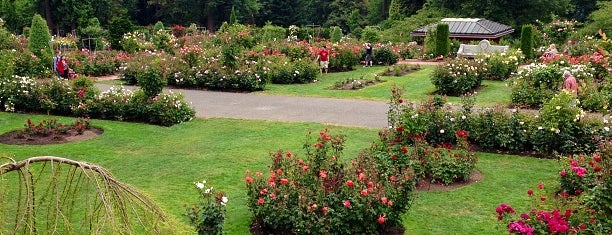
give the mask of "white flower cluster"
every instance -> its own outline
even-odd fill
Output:
[[[26,97],[32,94],[37,88],[37,84],[36,80],[26,76],[22,77],[23,76],[13,75],[10,79],[0,80],[0,103],[4,102],[4,111],[13,112],[15,111],[15,103],[22,97]]]
[[[194,182],[194,184],[198,190],[200,190],[203,195],[206,196],[211,196],[213,193],[213,187],[206,187],[206,180],[202,180],[201,182]],[[224,195],[221,199],[220,204],[224,206],[227,204],[228,200],[227,196]]]

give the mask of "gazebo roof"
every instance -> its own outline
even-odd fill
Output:
[[[440,22],[434,23],[418,28],[415,30],[411,31],[411,36],[417,36],[424,37],[428,29],[432,27],[436,27],[437,24],[442,23],[446,23],[449,25],[450,35],[451,38],[466,38],[489,39],[496,39],[511,33],[515,30],[510,26],[484,19],[478,18],[443,18]]]

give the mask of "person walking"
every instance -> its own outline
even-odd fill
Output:
[[[365,45],[366,52],[365,55],[365,63],[364,67],[368,66],[368,64],[371,68],[372,64],[372,46],[370,42],[367,42]]]
[[[326,47],[325,45],[321,47],[323,48],[319,50],[317,58],[320,62],[320,66],[321,68],[320,70],[321,74],[322,74],[324,70],[326,75],[328,73],[329,61],[329,52]]]

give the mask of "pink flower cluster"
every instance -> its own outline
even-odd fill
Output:
[[[498,220],[502,220],[504,215],[506,214],[515,213],[515,211],[511,206],[504,203],[502,203],[496,208],[496,212],[497,212],[499,216],[498,215]]]
[[[524,222],[519,220],[520,221],[515,221],[509,224],[508,226],[508,230],[510,233],[514,233],[523,234],[532,235],[535,229],[528,224]]]
[[[537,212],[537,219],[547,224],[550,233],[554,234],[557,233],[565,233],[569,231],[570,227],[566,219],[572,215],[571,210],[566,210],[565,214],[563,215],[560,214],[559,210],[553,210],[552,213],[547,211],[543,211]]]

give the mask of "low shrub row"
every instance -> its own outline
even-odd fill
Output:
[[[431,99],[418,107],[408,106],[397,112],[404,129],[410,133],[422,136],[430,144],[456,143],[455,132],[462,130],[469,131],[469,141],[486,151],[508,151],[518,153],[531,153],[551,157],[551,153],[592,153],[602,141],[609,140],[611,136],[608,119],[584,118],[584,112],[569,92],[561,91],[545,104],[537,116],[531,115],[514,110],[509,110],[502,108],[489,108],[473,112],[469,99],[465,99],[463,111],[455,111],[436,103]]]
[[[150,97],[145,94],[144,90],[128,91],[121,88],[114,88],[102,93],[93,86],[93,81],[85,77],[81,77],[71,81],[53,79],[45,80],[35,80],[27,77],[14,76],[0,81],[0,110],[12,112],[42,112],[61,115],[69,115],[116,120],[147,122],[154,124],[168,126],[190,120],[195,114],[193,109],[187,104],[182,95],[173,93],[161,93]]]

